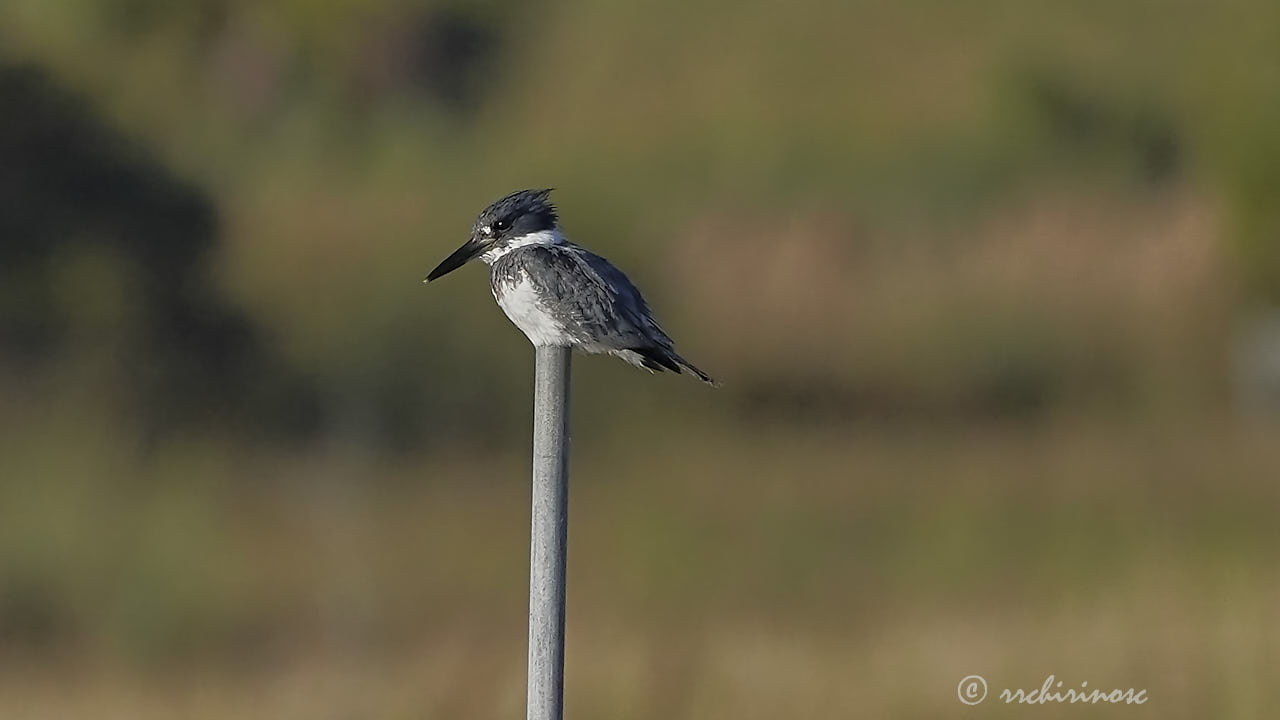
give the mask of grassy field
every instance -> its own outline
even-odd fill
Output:
[[[554,186],[567,233],[613,260],[637,281],[686,356],[724,382],[714,392],[682,378],[648,376],[603,358],[576,362],[566,710],[574,717],[1265,717],[1280,699],[1280,539],[1274,416],[1248,413],[1234,369],[1250,318],[1267,316],[1280,296],[1280,50],[1275,2],[994,2],[610,4],[572,0],[518,4],[391,0],[297,3],[10,0],[0,5],[0,718],[510,718],[522,710],[527,562],[529,346],[491,304],[478,267],[423,287],[425,272],[461,242],[476,210],[512,188]],[[1146,705],[1003,707],[999,690],[1038,688],[1051,673],[1067,687],[1146,688]],[[973,709],[956,698],[959,680],[983,674],[992,696]]]
[[[767,428],[736,434],[614,436],[588,427],[577,431],[571,529],[567,713],[599,717],[815,717],[862,714],[920,717],[969,714],[954,695],[960,677],[982,673],[994,688],[982,715],[1021,716],[1026,708],[993,709],[999,688],[1036,688],[1050,673],[1067,683],[1147,688],[1148,705],[1088,710],[1089,716],[1258,717],[1277,699],[1269,671],[1280,652],[1275,478],[1280,462],[1269,428],[1172,424],[1096,426],[1065,421],[1034,428],[1000,426],[903,432],[872,426],[810,429]],[[7,547],[6,567],[28,567],[28,612],[44,612],[47,637],[27,648],[7,642],[0,705],[3,717],[368,717],[509,716],[522,711],[528,492],[521,453],[503,451],[480,463],[465,452],[384,466],[348,447],[302,456],[236,455],[188,447],[182,457],[206,456],[206,473],[171,488],[147,483],[105,495],[97,484],[5,497]],[[114,469],[129,477],[169,477],[165,451],[146,462]],[[1079,707],[1035,707],[1047,717],[1073,717]],[[6,614],[25,599],[9,590]]]

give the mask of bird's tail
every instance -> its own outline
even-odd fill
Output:
[[[639,358],[639,364],[643,367],[655,371],[669,370],[678,374],[686,370],[703,381],[713,386],[719,386],[716,381],[672,350],[658,347],[636,348],[632,350]]]
[[[679,355],[673,352],[671,355],[680,368],[687,370],[704,382],[714,387],[718,387],[718,383],[711,377]]]

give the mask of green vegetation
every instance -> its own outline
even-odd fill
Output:
[[[1037,687],[1050,672],[1070,684],[1147,687],[1151,703],[1105,713],[1257,718],[1280,700],[1270,671],[1280,650],[1275,427],[1233,412],[1228,371],[1235,320],[1280,300],[1280,7],[1268,2],[852,3],[329,2],[10,0],[0,6],[0,697],[0,717],[511,717],[523,706],[530,349],[494,306],[475,267],[424,288],[424,273],[458,243],[479,207],[514,187],[554,185],[568,232],[629,270],[690,358],[725,382],[718,391],[595,358],[576,362],[567,707],[574,717],[938,717],[962,713],[955,683],[978,672],[993,685],[983,713],[1016,716],[993,700],[1001,687]],[[1080,718],[1080,708],[1043,706],[1035,715]]]

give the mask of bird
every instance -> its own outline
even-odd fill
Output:
[[[549,198],[552,189],[523,189],[502,197],[485,208],[474,221],[468,240],[429,272],[424,284],[435,280],[478,258],[488,265],[492,295],[511,322],[524,333],[534,346],[572,347],[588,354],[610,354],[651,372],[671,371],[678,374],[686,371],[714,387],[718,383],[675,351],[673,342],[654,317],[644,297],[626,275],[606,259],[568,240],[560,227],[558,211]]]

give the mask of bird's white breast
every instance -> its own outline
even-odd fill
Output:
[[[534,346],[567,346],[572,344],[572,338],[566,334],[564,326],[545,310],[534,287],[527,278],[523,277],[517,283],[496,288],[494,294],[497,302],[507,316],[528,338]]]

